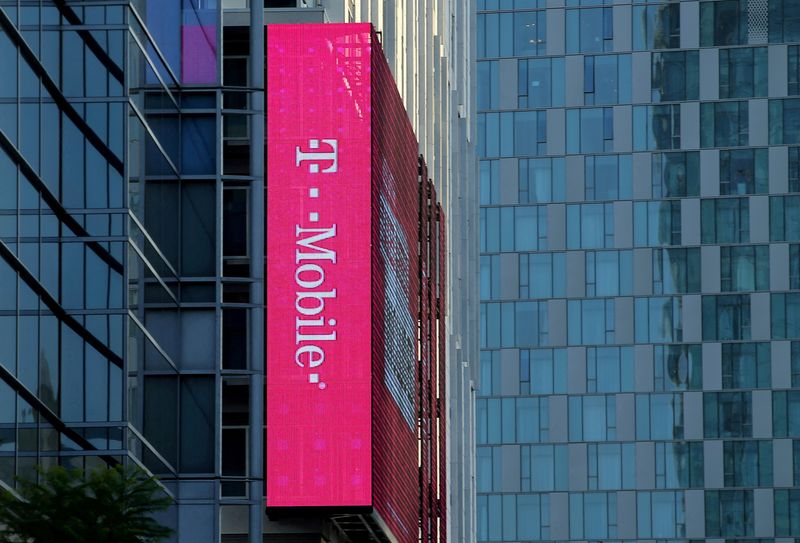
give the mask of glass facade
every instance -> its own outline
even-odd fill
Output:
[[[481,376],[477,404],[478,541],[515,542],[523,540],[708,540],[766,541],[800,537],[800,439],[800,215],[800,100],[800,8],[791,0],[728,0],[677,2],[570,0],[563,2],[478,1],[477,21],[498,20],[497,47],[478,31],[478,120],[488,128],[478,136],[481,178]],[[527,51],[511,46],[520,18],[537,23]],[[533,108],[538,122],[518,123]],[[524,138],[528,149],[537,156],[517,152]],[[534,173],[532,161],[544,166]]]

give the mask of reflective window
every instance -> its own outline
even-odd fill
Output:
[[[654,444],[655,462],[656,488],[691,488],[704,487],[704,457],[703,442],[658,442]]]
[[[522,349],[520,353],[520,394],[562,394],[566,392],[567,373],[567,366],[566,349]]]
[[[699,89],[699,76],[698,51],[676,51],[674,52],[656,52],[651,55],[652,71],[651,94],[653,102],[661,102],[697,100]]]
[[[549,440],[549,399],[545,397],[508,397],[502,398],[477,399],[476,404],[477,439],[478,444],[525,443],[534,443]]]
[[[500,204],[500,198],[499,160],[481,160],[479,163],[480,189],[480,205]]]
[[[670,3],[661,5],[633,6],[632,17],[633,46],[634,50],[669,49],[680,47],[680,8],[678,3]]]
[[[652,198],[699,196],[699,152],[684,152],[652,153]]]
[[[570,539],[602,539],[618,537],[617,526],[617,492],[590,492],[588,493],[570,493],[569,498]]]
[[[793,536],[800,532],[800,490],[796,489],[776,489],[774,492],[775,524],[775,535],[779,537],[784,537]]]
[[[770,196],[770,241],[800,241],[800,196]]]
[[[720,195],[726,195],[763,193],[768,192],[768,148],[756,149],[720,150]]]
[[[565,171],[563,158],[543,158],[539,159],[518,159],[519,175],[519,203],[559,202],[565,200]]]
[[[683,492],[638,492],[637,497],[637,524],[638,536],[642,538],[670,538],[681,537],[685,535],[685,501]]]
[[[535,254],[523,253],[519,255],[519,298],[540,298],[561,297],[565,296],[565,280],[566,274],[565,253],[539,253]]]
[[[749,137],[748,101],[735,102],[702,103],[700,111],[701,141],[701,147],[724,147],[748,145]]]
[[[518,108],[531,108],[563,106],[565,90],[564,59],[560,58],[544,59],[518,59]]]
[[[569,396],[569,441],[614,441],[617,437],[617,405],[616,396],[611,395],[607,396]]]
[[[800,147],[788,147],[788,185],[789,192],[800,192]]]
[[[599,155],[599,156],[585,156],[585,174],[584,178],[585,190],[585,199],[590,200],[614,200],[631,198],[632,172],[631,155]]]
[[[769,388],[771,384],[771,354],[770,343],[765,342],[761,343],[722,343],[722,386],[726,389],[753,388]]]
[[[719,49],[719,98],[745,98],[767,96],[767,81],[768,67],[767,48],[763,47],[756,48]]]
[[[598,392],[602,393],[619,392],[629,392],[633,391],[634,364],[632,347],[589,347],[586,351],[586,368],[587,392]]]
[[[750,340],[751,327],[750,318],[750,295],[719,295],[717,296],[702,296],[702,324],[704,341],[731,340]]]
[[[773,100],[769,100],[769,134],[770,144],[774,145],[789,144],[791,145],[800,143],[800,98],[791,98],[793,99]]]
[[[476,78],[477,88],[477,106],[479,110],[498,109],[500,96],[499,85],[499,61],[485,61],[477,63],[477,74]]]
[[[485,492],[500,491],[502,487],[502,456],[500,447],[488,447],[484,446],[476,448],[476,488],[477,492]]]
[[[631,295],[633,280],[632,251],[627,250],[621,251],[586,251],[585,256],[586,269],[585,273],[586,283],[586,295],[591,297],[598,296],[610,296]]]
[[[748,40],[748,0],[724,0],[720,1],[700,2],[700,46],[717,46],[747,44]]]
[[[585,108],[581,109],[567,109],[567,153],[598,153],[613,151],[614,128],[613,123],[613,108]]]
[[[681,128],[680,109],[679,104],[669,105],[633,106],[633,142],[635,151],[670,149],[679,149]]]
[[[542,111],[518,111],[514,112],[479,113],[477,121],[478,129],[478,152],[480,157],[534,156],[546,153],[546,113]]]
[[[547,344],[548,319],[547,318],[547,302],[506,302],[502,303],[482,303],[480,309],[481,347],[486,348],[538,346]]]
[[[614,246],[614,226],[613,203],[604,204],[576,204],[567,206],[567,245],[568,249],[591,248],[609,248]]]
[[[752,400],[750,392],[705,392],[703,396],[704,410],[704,437],[708,439],[725,438],[739,438],[752,436]]]
[[[771,294],[771,317],[772,339],[777,339],[800,338],[800,293],[781,293],[779,294]]]
[[[614,299],[597,299],[593,300],[568,300],[568,345],[586,345],[614,343],[615,322],[614,305]]]
[[[705,525],[707,537],[745,537],[753,535],[754,526],[753,490],[721,490],[719,491],[705,491]]]
[[[723,464],[725,487],[744,487],[773,486],[773,449],[771,441],[725,441],[723,447]]]
[[[769,0],[769,39],[770,43],[786,42],[795,42],[800,41],[800,5],[791,0]]]
[[[790,45],[788,48],[788,96],[795,96],[800,95],[800,46],[796,45]]]
[[[597,105],[630,103],[631,99],[631,55],[600,55],[592,56],[586,55],[584,59],[584,103],[588,105],[597,104]]]
[[[609,51],[613,51],[613,17],[612,8],[608,7],[566,11],[567,53],[585,53]]]
[[[551,491],[563,491],[568,490],[568,453],[566,445],[522,445],[520,449],[521,461],[520,470],[522,491],[546,492]]]
[[[653,294],[661,294],[695,293],[700,291],[700,248],[675,248],[673,249],[656,249],[652,250],[653,260]]]
[[[589,443],[587,447],[588,471],[588,490],[609,490],[635,488],[635,476],[634,472],[635,462],[635,445],[631,443],[622,444],[612,443]]]
[[[652,201],[648,202],[634,202],[634,245],[638,247],[647,246],[677,245],[681,244],[681,206],[680,201]]]
[[[480,248],[482,252],[504,252],[542,250],[547,248],[547,221],[546,206],[517,206],[515,207],[493,207],[480,209],[481,231]]]
[[[773,435],[775,438],[796,437],[800,437],[800,391],[776,391],[772,391],[773,413]]]
[[[724,199],[705,199],[701,201],[701,243],[747,243],[749,239],[749,231],[750,219],[748,198],[728,198]]]
[[[550,507],[548,495],[525,494],[497,494],[495,495],[477,495],[477,536],[479,541],[497,541],[550,539]]]
[[[477,18],[477,50],[478,58],[546,55],[546,18],[545,11],[521,11],[514,13],[478,13]]]
[[[480,300],[494,300],[501,298],[500,289],[500,255],[480,255]]]
[[[654,345],[654,390],[659,391],[686,390],[697,390],[702,389],[702,349],[700,344],[692,345]]]
[[[636,440],[665,440],[682,439],[684,435],[684,420],[683,397],[681,393],[663,393],[659,394],[636,394]]]
[[[635,315],[635,339],[637,343],[669,343],[682,341],[682,297],[668,297],[636,298],[634,303]]]
[[[765,245],[757,246],[724,246],[720,248],[721,291],[725,292],[765,290],[769,290],[769,246]]]
[[[789,277],[789,288],[793,290],[800,290],[800,245],[796,244],[791,244],[789,247],[790,252],[789,253],[790,270]]]

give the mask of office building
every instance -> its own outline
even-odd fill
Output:
[[[325,520],[269,521],[265,514],[265,186],[265,23],[368,21],[374,13],[358,3],[342,6],[238,0],[102,1],[88,3],[0,0],[0,329],[0,484],[13,487],[13,478],[56,463],[86,469],[131,460],[159,474],[178,502],[162,520],[177,529],[175,541],[320,541],[320,534],[334,541],[340,529]],[[445,268],[454,292],[476,283],[477,253],[459,251],[471,245],[478,221],[472,219],[471,121],[467,32],[460,29],[470,12],[454,2],[445,12],[423,11],[410,23],[406,11],[381,9],[379,31],[401,43],[389,58],[389,67],[406,75],[398,78],[412,124],[418,132],[448,221],[445,236],[457,231]],[[448,389],[452,398],[448,421],[470,428],[469,389],[477,355],[477,323],[468,298],[447,294]],[[470,456],[450,453],[453,498],[469,504]],[[458,430],[448,447],[470,447],[470,433]],[[412,96],[438,96],[436,118],[424,132],[433,101]],[[422,68],[432,71],[430,85],[422,85]],[[459,516],[447,519],[457,533]]]
[[[789,540],[800,535],[797,483],[800,479],[800,414],[797,389],[800,348],[798,189],[800,4],[786,0],[689,1],[650,3],[583,0],[481,0],[477,1],[478,109],[481,192],[481,379],[477,405],[478,541],[582,540]]]

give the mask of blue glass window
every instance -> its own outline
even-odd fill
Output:
[[[771,384],[771,350],[769,341],[760,343],[722,343],[722,386],[726,389],[757,388],[769,388]]]
[[[704,412],[704,437],[708,439],[727,438],[739,438],[752,437],[752,392],[705,392],[703,396]]]
[[[652,192],[653,198],[683,197],[699,196],[699,152],[670,152],[668,153],[652,153]]]
[[[769,100],[769,136],[770,144],[774,145],[789,144],[791,145],[800,143],[800,98],[793,98],[789,99],[783,99]]]
[[[589,105],[602,105],[631,103],[631,55],[598,55],[594,56],[586,55],[584,59],[584,104]]]
[[[749,128],[748,105],[747,101],[732,102],[702,103],[700,109],[701,147],[724,147],[748,145],[749,137]]]
[[[587,445],[588,469],[588,490],[610,490],[635,488],[635,476],[634,472],[635,462],[635,445],[631,443],[620,444],[616,443],[591,443]]]
[[[633,391],[634,364],[632,347],[589,347],[586,351],[586,365],[587,391],[604,393],[619,392],[629,392]]]
[[[747,537],[753,535],[754,526],[753,490],[721,490],[719,491],[705,491],[705,524],[707,537]]]
[[[723,464],[725,487],[744,487],[773,486],[773,452],[772,441],[763,441],[725,441],[723,445]]]
[[[649,202],[634,202],[634,243],[636,247],[649,246],[679,245],[681,241],[681,206],[680,201],[653,201]]]
[[[518,107],[523,109],[528,108],[555,107],[564,105],[565,89],[564,58],[547,58],[545,59],[518,59]]]
[[[682,341],[682,297],[666,297],[636,298],[634,303],[635,315],[635,339],[637,343],[666,343]]]
[[[652,73],[651,96],[653,102],[663,102],[697,100],[699,91],[699,51],[676,51],[674,52],[657,52],[652,54]]]
[[[756,48],[719,49],[719,98],[747,98],[763,96],[767,96],[767,84],[768,62],[766,46]]]
[[[772,391],[773,413],[773,435],[775,438],[796,437],[800,437],[800,391]]]
[[[721,1],[709,1],[700,3],[700,43],[702,47],[746,44],[748,40],[748,0],[723,0]]]
[[[614,246],[614,226],[613,203],[604,204],[576,204],[567,206],[567,245],[568,249],[591,248],[609,248]]]
[[[638,537],[643,538],[673,538],[685,536],[685,501],[683,492],[675,492],[663,491],[661,492],[638,492],[637,497],[637,515]]]
[[[613,151],[614,130],[613,125],[613,108],[585,108],[581,109],[567,109],[567,153],[598,153]]]
[[[679,104],[667,105],[633,106],[633,142],[635,151],[670,149],[679,149],[681,129],[680,107]]]
[[[617,494],[613,492],[591,492],[589,493],[570,493],[569,498],[570,539],[604,539],[617,537]]]
[[[613,51],[613,18],[612,7],[574,10],[566,10],[567,48],[567,53],[587,53],[609,51]]]
[[[751,328],[750,295],[713,295],[702,297],[702,317],[703,341],[735,340],[746,340],[750,339]]]
[[[565,296],[565,284],[566,270],[564,253],[543,253],[533,254],[521,253],[519,257],[519,298],[540,298],[561,297]]]
[[[568,300],[568,339],[569,345],[586,345],[609,344],[614,342],[615,324],[614,299],[597,299],[595,300]]]
[[[720,150],[720,195],[748,194],[763,193],[768,192],[768,149],[756,149]]]
[[[659,294],[700,293],[700,248],[676,248],[664,249],[654,249],[652,253],[653,257],[653,294]]]
[[[568,489],[568,453],[566,445],[524,445],[520,447],[521,459],[520,473],[521,477],[521,490],[538,492],[563,491]]]
[[[772,338],[777,339],[800,338],[800,293],[775,293],[771,295],[771,318]]]
[[[697,390],[702,389],[702,350],[699,344],[691,345],[654,345],[654,390],[659,391],[686,390]]]
[[[520,353],[520,394],[562,394],[566,392],[567,368],[566,349],[522,349]]]
[[[704,481],[704,450],[702,441],[695,442],[658,442],[654,444],[656,488],[690,488],[703,487]]]
[[[599,155],[599,156],[585,156],[585,199],[590,200],[614,200],[631,198],[632,172],[632,163],[630,155]]]
[[[565,171],[563,158],[541,158],[539,159],[519,159],[519,203],[559,202],[565,200]]]
[[[720,248],[721,291],[726,292],[765,290],[769,290],[769,248],[766,244],[757,246],[724,246]]]
[[[723,199],[705,199],[701,201],[701,243],[747,243],[749,239],[749,231],[750,219],[748,198],[727,198]]]
[[[636,394],[636,440],[667,440],[682,439],[684,434],[684,420],[683,397],[682,393],[663,393],[659,394]]]
[[[632,17],[633,46],[634,50],[669,49],[680,47],[680,5],[672,2],[659,5],[641,6],[633,6]]]
[[[770,241],[800,241],[800,196],[770,196]]]
[[[569,441],[613,441],[617,439],[617,406],[616,395],[606,396],[569,396]]]
[[[632,260],[632,252],[628,250],[622,251],[589,251],[585,252],[586,272],[586,296],[609,296],[630,295],[633,281]]]

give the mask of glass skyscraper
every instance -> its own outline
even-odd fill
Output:
[[[789,0],[738,0],[659,2],[564,0],[477,0],[478,117],[481,193],[481,376],[477,404],[478,541],[585,540],[732,540],[791,541],[800,531],[800,389],[800,271],[800,2]]]

